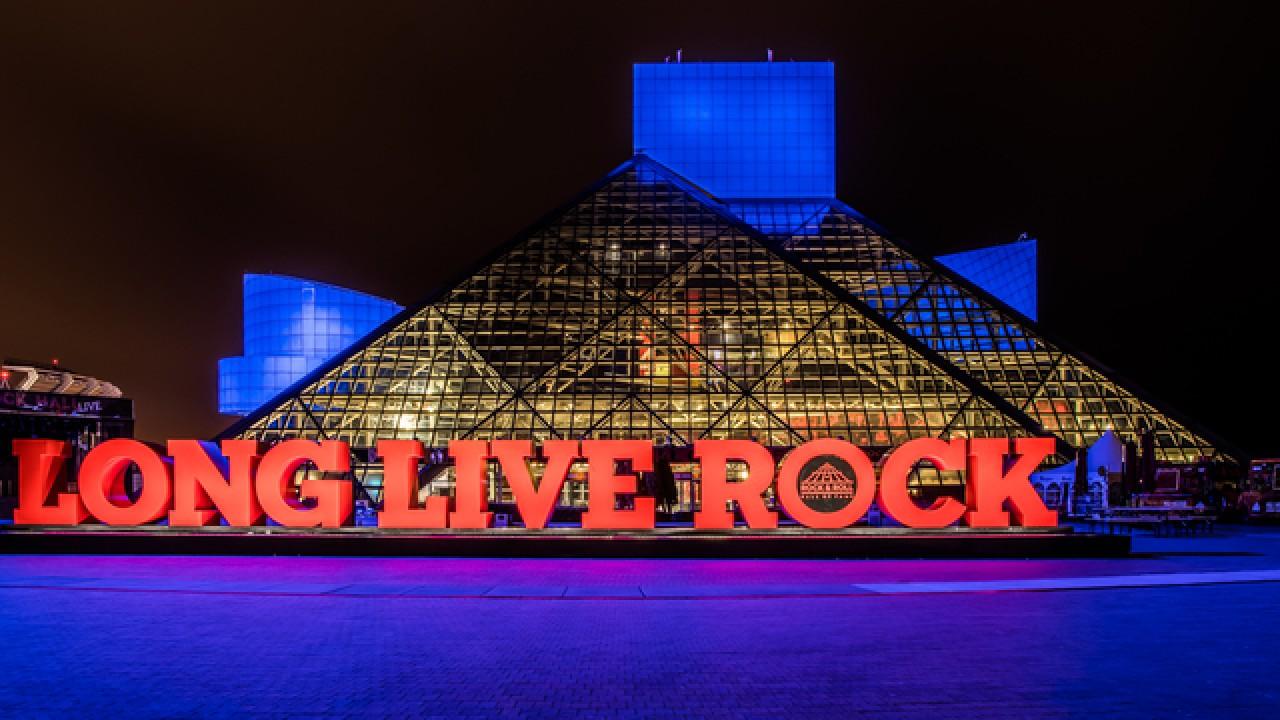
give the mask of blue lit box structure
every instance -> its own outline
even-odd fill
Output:
[[[1024,236],[1017,241],[938,257],[937,261],[986,291],[1032,320],[1037,320],[1037,240]]]
[[[402,310],[401,306],[389,300],[333,285],[282,275],[246,274],[243,279],[243,355],[219,360],[219,411],[226,414],[247,414]]]
[[[634,95],[633,146],[719,198],[832,198],[835,193],[835,143],[834,64],[829,62],[747,62],[739,63],[643,63],[633,65]]]
[[[829,62],[786,62],[670,63],[638,63],[633,66],[633,143],[635,151],[651,157],[708,192],[739,218],[770,236],[814,235],[835,202],[834,64]],[[1031,319],[1036,320],[1036,242],[1032,239],[944,256],[937,260]]]

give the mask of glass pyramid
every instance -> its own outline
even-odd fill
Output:
[[[839,437],[867,447],[888,447],[916,437],[1015,436],[1046,434],[1028,414],[954,365],[935,342],[916,291],[938,281],[889,243],[855,245],[852,236],[839,238],[849,252],[865,257],[840,267],[825,265],[803,247],[783,250],[693,186],[643,155],[636,155],[551,221],[524,233],[468,278],[424,304],[407,310],[223,433],[270,442],[292,437],[345,440],[352,446],[359,478],[377,438],[415,438],[436,449],[461,438],[641,438],[680,447],[702,438],[750,438],[773,446],[791,446],[812,438]],[[838,230],[831,210],[823,214],[820,238]]]
[[[1222,455],[1220,447],[1118,381],[1111,373],[1082,354],[1046,337],[1020,314],[946,266],[909,252],[888,238],[848,206],[834,200],[826,214],[798,232],[771,236],[806,267],[813,268],[877,310],[879,314],[943,357],[958,369],[1033,419],[1043,429],[1075,447],[1088,447],[1110,428],[1123,439],[1137,442],[1141,432],[1152,432],[1158,460],[1186,462]]]

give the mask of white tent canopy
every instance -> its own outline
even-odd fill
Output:
[[[1107,430],[1087,451],[1088,477],[1091,482],[1098,478],[1098,467],[1106,467],[1108,473],[1121,471],[1123,466],[1124,444],[1113,431]],[[1074,460],[1061,466],[1033,473],[1032,480],[1039,482],[1053,482],[1074,481],[1076,470],[1076,461]]]
[[[1111,430],[1107,430],[1087,451],[1087,481],[1092,485],[1103,481],[1098,474],[1099,467],[1105,467],[1108,473],[1121,472],[1123,467],[1124,444]],[[1056,493],[1061,492],[1063,497],[1062,503],[1064,507],[1070,507],[1073,498],[1077,462],[1074,460],[1061,466],[1037,472],[1031,475],[1032,482],[1041,494],[1057,497]],[[1105,484],[1102,488],[1102,504],[1106,505],[1106,491]]]

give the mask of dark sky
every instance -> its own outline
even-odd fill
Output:
[[[1280,454],[1275,433],[1280,372],[1263,342],[1277,337],[1273,213],[1276,158],[1274,23],[1242,5],[1159,3],[608,3],[590,3],[196,3],[8,4],[0,31],[0,355],[61,360],[64,366],[112,380],[136,399],[141,437],[211,436],[230,421],[216,414],[216,358],[239,353],[239,282],[244,271],[274,271],[310,277],[411,302],[617,165],[630,150],[630,62],[659,60],[681,47],[690,61],[783,58],[835,60],[837,69],[839,196],[914,246],[937,254],[1012,239],[1025,230],[1040,238],[1042,324],[1254,454]]]

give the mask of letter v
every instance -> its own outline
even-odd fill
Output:
[[[526,527],[530,529],[543,529],[549,520],[572,462],[578,457],[579,442],[571,440],[548,440],[541,445],[548,462],[535,488],[528,460],[534,456],[532,440],[495,440],[490,443],[491,454],[498,459],[507,482],[512,491],[517,508]]]

